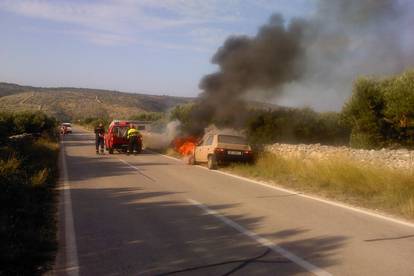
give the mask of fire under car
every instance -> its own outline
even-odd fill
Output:
[[[194,164],[199,163],[207,163],[208,169],[216,169],[218,165],[230,162],[247,162],[249,163],[253,161],[253,153],[250,145],[247,143],[245,138],[241,136],[218,134],[207,134],[195,147],[193,151],[193,156],[191,156],[190,163]]]

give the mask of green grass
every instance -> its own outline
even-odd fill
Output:
[[[405,172],[397,171],[378,166],[362,164],[339,156],[326,160],[304,160],[297,158],[287,158],[275,154],[265,153],[258,157],[255,165],[233,164],[224,169],[236,174],[270,182],[293,189],[343,201],[351,204],[384,211],[402,216],[414,220],[414,172]]]
[[[58,143],[51,138],[42,138],[36,141],[30,140],[21,141],[12,144],[4,145],[0,148],[0,235],[0,275],[40,275],[52,267],[57,246],[56,237],[56,197],[55,186],[58,175],[57,161],[58,157]]]

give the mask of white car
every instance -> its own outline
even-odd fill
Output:
[[[232,162],[245,162],[249,163],[253,162],[253,158],[254,158],[251,146],[246,141],[245,137],[233,135],[217,134],[206,134],[203,138],[195,147],[194,151],[194,155],[190,158],[189,163],[192,164],[206,162],[209,169],[216,169],[218,164]]]
[[[71,123],[62,123],[61,127],[61,131],[63,134],[72,133],[72,130]]]

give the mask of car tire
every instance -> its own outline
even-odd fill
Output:
[[[188,159],[188,165],[195,165],[196,163],[195,159],[195,155],[193,154],[189,156]]]
[[[114,153],[114,149],[113,148],[109,148],[108,150],[109,154],[113,154]]]
[[[210,155],[209,154],[208,159],[207,165],[208,169],[212,170],[216,170],[217,168],[217,163],[216,156],[214,155]]]

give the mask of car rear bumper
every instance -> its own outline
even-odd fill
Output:
[[[112,144],[112,148],[115,149],[127,149],[129,147],[129,143],[123,143],[121,144]],[[138,145],[141,146],[142,146],[142,142],[138,141]]]
[[[251,154],[244,154],[244,153],[241,155],[231,155],[225,152],[226,153],[216,153],[216,159],[219,163],[236,162],[252,162],[253,160],[253,155]]]
[[[111,146],[113,147],[111,148],[118,149],[124,149],[128,148],[128,144],[115,144]]]

